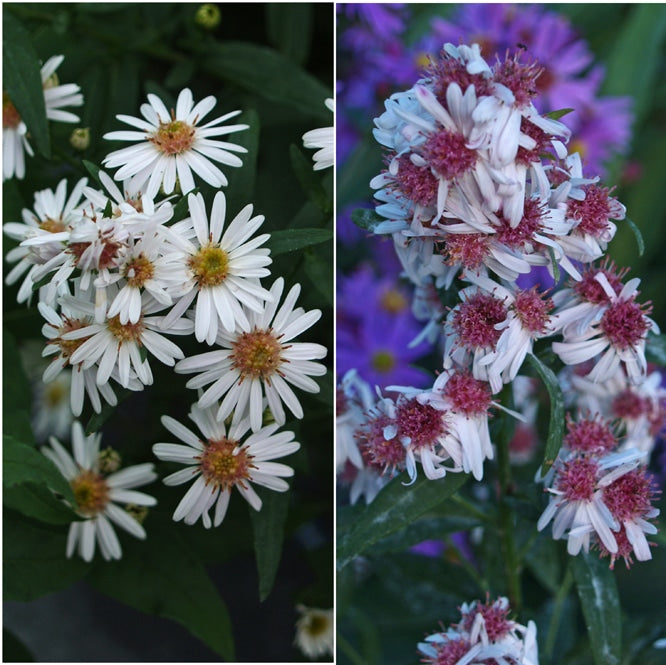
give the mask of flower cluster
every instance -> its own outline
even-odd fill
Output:
[[[423,662],[433,665],[461,663],[473,665],[485,663],[514,663],[522,665],[538,665],[538,650],[536,638],[536,625],[532,620],[525,626],[508,618],[511,611],[508,600],[503,596],[492,602],[488,598],[484,604],[477,600],[470,603],[465,603],[460,607],[461,617],[459,623],[451,625],[445,630],[428,635],[417,647]]]
[[[162,424],[186,444],[155,444],[154,453],[160,459],[185,463],[187,468],[164,479],[169,486],[196,479],[173,515],[191,525],[201,518],[205,527],[222,523],[232,487],[237,487],[256,511],[262,505],[250,482],[285,492],[292,468],[270,461],[299,450],[293,433],[276,431],[287,421],[284,404],[296,419],[305,416],[294,388],[314,394],[321,388],[312,377],[326,374],[326,366],[315,361],[327,355],[325,346],[295,340],[318,321],[322,312],[297,306],[301,286],[295,283],[283,297],[284,279],[278,276],[268,288],[261,281],[271,275],[270,234],[260,232],[264,219],[249,203],[231,218],[222,187],[229,181],[213,162],[234,168],[243,165],[237,154],[247,149],[216,138],[249,128],[246,124],[222,124],[241,113],[237,110],[201,124],[217,103],[212,95],[196,103],[187,87],[179,93],[174,110],[151,93],[140,109],[142,118],[120,115],[116,117],[136,129],[106,133],[105,139],[135,142],[131,146],[108,153],[102,164],[118,168],[113,178],[103,170],[93,172],[99,187],[82,177],[69,192],[67,180],[35,194],[33,210],[23,209],[22,222],[6,222],[2,230],[18,244],[6,256],[14,266],[5,279],[9,284],[19,283],[17,301],[28,304],[38,295],[37,309],[45,320],[42,330],[46,342],[41,355],[50,360],[42,374],[43,384],[68,387],[72,414],[79,418],[87,403],[99,414],[104,402],[114,407],[118,402],[117,390],[141,391],[152,384],[155,361],[183,373],[197,373],[187,384],[194,390],[212,383],[191,408],[191,416],[203,434],[196,435],[167,415]],[[103,517],[118,513],[106,499],[115,497],[98,474],[94,454],[82,456],[81,429],[77,424],[75,444],[76,465],[54,444],[61,469],[69,481],[82,472],[100,498],[99,510],[90,511],[105,558],[119,558],[120,550]],[[303,137],[309,147],[320,143],[324,153],[315,154],[315,171],[331,160],[330,129]],[[75,524],[70,534],[69,554],[80,537],[80,554],[87,560],[93,555],[89,527]],[[188,358],[171,336],[192,336],[208,350]],[[211,206],[194,188],[196,175],[216,190]],[[56,106],[77,101],[62,95],[50,96]],[[214,504],[215,512],[212,521],[207,513]],[[58,63],[47,63],[50,73]]]

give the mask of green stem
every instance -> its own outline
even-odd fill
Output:
[[[489,521],[488,515],[480,510],[466,499],[462,497],[457,493],[455,493],[450,500],[455,503],[462,507],[469,515],[474,517],[481,522],[485,522]]]
[[[564,604],[573,583],[573,577],[570,566],[568,567],[565,576],[558,590],[554,600],[553,612],[551,618],[544,650],[545,661],[548,662],[551,660],[554,647],[561,620],[562,613],[564,608]]]
[[[462,552],[458,546],[454,543],[451,537],[447,537],[445,540],[448,546],[454,550],[458,556],[460,563],[470,577],[479,588],[484,595],[489,589],[489,585],[486,579],[481,575],[467,558],[464,552]]]
[[[356,665],[368,665],[364,659],[348,641],[338,632],[336,641],[337,645],[348,658]]]

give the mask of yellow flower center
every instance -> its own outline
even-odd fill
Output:
[[[15,128],[21,123],[21,117],[5,91],[3,91],[3,128]]]
[[[83,470],[70,482],[77,505],[78,512],[84,516],[91,517],[103,512],[109,500],[109,489],[107,483],[101,475],[90,470]]]
[[[123,268],[123,275],[127,280],[129,286],[137,288],[142,287],[147,281],[153,277],[154,273],[154,267],[152,262],[142,254],[130,260]]]
[[[56,344],[60,347],[61,355],[67,360],[74,352],[88,337],[79,339],[69,340],[62,339],[63,334],[88,326],[88,322],[83,320],[64,317],[64,323],[59,330],[60,334],[59,336],[48,341],[47,344]]]
[[[131,323],[121,324],[120,319],[120,315],[116,315],[106,321],[107,329],[121,342],[135,341],[140,342],[141,335],[144,330],[143,317],[142,315],[137,323]]]
[[[206,481],[226,490],[238,484],[242,486],[244,481],[250,477],[250,469],[254,467],[251,462],[252,456],[247,454],[246,450],[238,447],[238,442],[225,438],[219,440],[210,440],[201,456],[201,468],[202,474]]]
[[[62,220],[49,218],[46,219],[39,224],[39,228],[48,232],[52,233],[56,233],[61,232],[66,230],[66,226]]]
[[[266,380],[277,371],[283,360],[281,359],[282,345],[270,330],[255,330],[247,333],[242,333],[232,345],[232,351],[231,358],[233,366],[240,372],[242,380],[247,376],[254,378],[259,377]]]
[[[60,381],[54,381],[46,386],[44,394],[44,400],[48,408],[54,408],[62,404],[68,395],[67,387]]]
[[[372,367],[379,372],[386,373],[393,369],[395,365],[395,357],[390,351],[377,351],[372,358]]]
[[[380,300],[382,308],[387,311],[393,313],[398,313],[403,311],[407,306],[407,301],[404,295],[395,289],[389,289],[383,293]]]
[[[172,116],[172,120],[166,123],[160,122],[158,129],[147,139],[152,143],[163,153],[170,155],[182,154],[191,148],[194,140],[195,129],[184,121],[176,120]]]
[[[217,245],[211,243],[199,249],[197,253],[188,259],[188,264],[194,275],[197,282],[200,287],[207,287],[216,286],[222,283],[227,277],[229,268],[229,259],[227,253]]]
[[[308,621],[305,627],[306,632],[312,637],[315,638],[319,637],[326,633],[329,627],[329,621],[327,617],[319,613],[311,612],[307,617]]]

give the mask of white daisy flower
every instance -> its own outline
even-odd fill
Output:
[[[69,396],[71,392],[72,370],[63,370],[51,383],[45,383],[41,380],[33,383],[33,405],[31,423],[33,433],[37,442],[46,441],[50,435],[60,438],[64,438],[68,435],[74,417],[71,409]]]
[[[174,296],[183,296],[164,320],[166,327],[176,318],[182,315],[196,298],[195,321],[196,340],[213,345],[220,324],[225,331],[233,332],[238,324],[247,328],[249,324],[245,309],[262,312],[264,301],[272,299],[271,294],[259,284],[259,278],[270,275],[270,270],[265,267],[272,262],[268,249],[259,247],[271,236],[264,234],[251,238],[265,220],[263,215],[252,216],[254,208],[250,203],[240,211],[224,231],[227,201],[222,191],[216,193],[209,221],[202,194],[188,195],[188,203],[191,217],[189,222],[177,228],[171,227],[169,240],[180,255],[178,269],[172,277],[183,286]],[[193,241],[188,240],[192,227],[196,235]]]
[[[6,284],[13,284],[27,272],[17,295],[18,302],[29,301],[32,294],[36,273],[42,265],[62,252],[69,237],[69,233],[74,224],[82,218],[81,199],[88,179],[84,178],[79,180],[67,198],[67,179],[61,180],[55,190],[45,189],[35,193],[33,210],[22,209],[23,223],[9,222],[3,225],[3,232],[12,239],[22,242],[30,238],[42,238],[42,243],[30,247],[22,246],[11,249],[7,254],[7,261],[18,262],[5,278]]]
[[[100,434],[85,435],[80,423],[76,420],[72,426],[72,440],[73,458],[54,436],[50,438],[50,447],[46,446],[41,450],[57,467],[72,488],[76,502],[74,509],[84,520],[74,522],[70,525],[66,552],[68,559],[76,551],[86,562],[93,559],[97,543],[105,560],[121,559],[122,554],[120,543],[111,523],[113,523],[139,539],[146,539],[146,532],[136,519],[117,504],[121,503],[143,506],[153,506],[157,503],[154,498],[133,488],[150,483],[157,478],[152,463],[135,465],[107,475],[101,472],[99,456]]]
[[[31,156],[35,155],[27,139],[27,127],[7,94],[3,89],[3,180],[11,178],[23,179],[25,175],[25,153]],[[50,57],[43,65],[40,72],[43,85],[47,119],[51,120],[70,123],[79,121],[79,117],[72,113],[61,109],[66,106],[82,106],[84,97],[80,94],[80,87],[75,84],[69,84],[59,85],[55,72],[64,59],[64,55]]]
[[[334,162],[334,158],[335,154],[334,149],[335,142],[334,127],[330,127],[320,128],[308,131],[302,137],[304,147],[310,149],[320,148],[313,156],[314,163],[313,170],[317,171],[331,167]],[[334,112],[334,100],[328,97],[325,101],[326,107],[332,112]]]
[[[162,416],[161,421],[165,428],[186,445],[175,443],[158,443],[153,446],[153,452],[160,460],[185,464],[185,468],[166,477],[163,482],[167,485],[179,485],[195,479],[173,514],[174,521],[184,520],[185,524],[193,524],[201,518],[205,528],[220,525],[226,514],[232,490],[235,486],[253,509],[259,511],[263,503],[253,488],[252,483],[277,491],[285,491],[290,487],[283,478],[292,476],[294,472],[291,467],[272,461],[293,453],[300,448],[300,443],[293,441],[293,432],[277,432],[278,425],[274,424],[264,427],[244,438],[249,429],[249,421],[245,419],[230,426],[228,432],[223,420],[216,417],[217,405],[203,409],[193,404],[189,416],[203,434],[202,438],[169,416]],[[212,522],[208,512],[214,506],[215,510]]]
[[[117,180],[132,179],[134,187],[145,190],[146,197],[153,199],[161,187],[167,195],[175,190],[177,178],[184,194],[195,188],[193,172],[213,187],[218,188],[228,184],[227,178],[213,162],[235,167],[241,166],[243,161],[233,152],[246,153],[246,149],[239,145],[210,138],[224,135],[249,128],[246,124],[218,126],[242,112],[238,110],[226,114],[203,125],[198,124],[216,105],[217,100],[210,96],[195,104],[190,90],[186,88],[179,93],[175,110],[168,111],[163,102],[155,94],[148,94],[148,104],[143,104],[140,109],[143,119],[125,115],[116,116],[119,120],[141,131],[114,131],[103,135],[107,140],[140,141],[135,145],[112,152],[102,162],[110,168],[120,167],[113,177]]]
[[[296,623],[296,634],[294,643],[307,658],[317,659],[326,655],[333,656],[334,626],[334,616],[333,609],[323,609],[307,607],[300,604],[296,606],[300,616]]]
[[[177,363],[175,371],[179,373],[202,372],[187,383],[187,387],[196,389],[212,383],[199,399],[199,405],[203,408],[210,406],[224,395],[217,416],[221,421],[234,412],[234,423],[249,415],[252,430],[256,432],[261,427],[264,395],[276,422],[281,425],[286,421],[283,402],[297,419],[303,418],[303,409],[289,384],[311,393],[319,393],[319,386],[310,376],[323,376],[327,372],[324,365],[311,361],[326,357],[327,349],[322,344],[293,342],[295,338],[319,320],[322,312],[317,309],[306,312],[295,304],[300,292],[300,284],[293,285],[282,306],[278,309],[284,286],[284,279],[278,278],[270,289],[271,299],[261,312],[246,310],[246,321],[241,320],[235,332],[229,333],[223,330],[218,333],[217,343],[224,348],[188,358]]]

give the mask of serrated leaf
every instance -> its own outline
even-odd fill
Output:
[[[545,475],[555,461],[561,446],[564,433],[565,421],[565,411],[563,394],[556,376],[536,355],[529,354],[528,359],[545,385],[550,398],[550,408],[549,429],[546,444],[544,461],[541,470],[541,477]]]
[[[259,596],[261,601],[265,600],[272,590],[282,554],[282,549],[284,537],[284,527],[288,512],[289,496],[288,492],[259,491],[263,504],[260,511],[251,510],[251,514],[254,536],[254,546],[259,582]]]
[[[9,435],[3,435],[3,486],[9,488],[25,483],[32,483],[44,485],[57,492],[73,504],[74,498],[70,485],[51,461],[45,456],[34,448],[19,442]]]
[[[365,551],[372,545],[382,539],[405,528],[432,508],[444,502],[468,480],[468,474],[457,473],[438,480],[429,480],[422,476],[411,486],[402,485],[406,478],[405,474],[396,477],[386,486],[358,517],[348,531],[338,538],[337,568],[345,567],[351,560]]]
[[[314,245],[332,240],[333,235],[332,231],[328,229],[316,228],[300,228],[298,229],[286,229],[273,232],[266,244],[270,249],[273,256],[302,249]]]
[[[359,209],[352,210],[351,217],[352,221],[360,228],[372,232],[379,224],[387,221],[386,219],[377,214],[374,210],[363,208]]]
[[[290,158],[292,167],[304,191],[308,197],[326,216],[332,212],[332,201],[327,194],[321,182],[321,173],[313,170],[313,164],[312,160],[307,158],[293,143],[290,147]]]
[[[5,9],[3,13],[3,87],[22,118],[39,152],[47,159],[51,156],[50,140],[41,75],[41,65],[29,34],[22,24],[9,10]]]
[[[310,49],[312,18],[312,10],[309,3],[269,3],[265,5],[267,16],[267,30],[270,41],[279,51],[292,61],[298,64],[303,64]]]
[[[130,538],[122,541],[123,559],[112,562],[97,562],[87,579],[94,588],[138,610],[177,621],[226,660],[234,662],[234,646],[228,610],[200,560],[181,537],[172,522],[167,516],[152,512],[144,525],[148,534],[146,542]]]
[[[630,228],[634,234],[638,246],[639,256],[643,256],[645,249],[645,243],[641,232],[638,226],[632,220],[625,216],[625,221]]]
[[[609,568],[607,559],[601,559],[593,553],[582,552],[571,559],[571,565],[592,649],[592,654],[596,665],[619,665],[621,656],[622,619],[618,591],[613,572]]]
[[[63,502],[57,498],[51,490],[44,486],[33,483],[24,483],[4,489],[3,494],[4,505],[34,519],[51,524],[67,524],[82,519],[70,508]]]
[[[245,42],[227,41],[223,42],[206,42],[202,66],[213,76],[233,83],[242,89],[247,90],[264,99],[287,106],[307,116],[311,116],[330,123],[330,112],[324,104],[326,99],[332,97],[331,91],[316,78],[273,49]],[[201,44],[192,44],[193,48],[200,50]]]
[[[85,576],[90,566],[78,558],[66,559],[66,530],[61,527],[57,530],[35,525],[24,516],[5,507],[3,519],[3,587],[4,599],[26,602],[47,594],[61,590]]]

